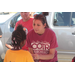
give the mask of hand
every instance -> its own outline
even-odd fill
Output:
[[[3,35],[0,35],[0,39],[2,36]]]
[[[37,59],[39,59],[39,55],[38,54],[34,54],[32,55],[34,60]]]

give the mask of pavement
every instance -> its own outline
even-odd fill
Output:
[[[58,62],[72,62],[72,59],[75,55],[69,54],[58,54]]]

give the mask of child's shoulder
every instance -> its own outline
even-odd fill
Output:
[[[29,51],[25,50],[21,50],[25,55],[29,55],[31,53]]]
[[[9,49],[5,52],[7,53],[11,52],[11,49]]]
[[[30,51],[26,50],[22,50],[22,49],[19,51],[27,53]]]

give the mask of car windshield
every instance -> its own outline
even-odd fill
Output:
[[[3,15],[0,11],[1,15],[0,13],[0,23],[3,23],[7,20],[16,13],[4,14]]]

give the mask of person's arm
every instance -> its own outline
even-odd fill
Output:
[[[10,49],[14,48],[10,45],[6,44],[5,44],[6,47]]]
[[[33,57],[34,55],[34,59],[38,59],[47,60],[55,58],[54,57],[55,52],[55,48],[52,49],[51,48],[49,54],[43,55],[34,54]]]
[[[55,48],[51,49],[50,50],[49,54],[43,55],[34,54],[34,53],[32,48],[29,48],[29,50],[32,55],[35,61],[35,59],[38,59],[46,60],[53,59],[54,58],[55,50]]]
[[[3,35],[0,35],[0,39],[2,36]]]
[[[29,48],[29,52],[32,54],[34,54],[33,49],[31,48]]]
[[[39,59],[48,60],[49,59],[53,59],[54,57],[55,51],[55,47],[54,49],[50,49],[50,50],[49,54],[45,55],[39,55]]]
[[[30,53],[32,54],[33,60],[35,58],[34,53],[32,48],[28,48]]]
[[[5,45],[5,46],[10,49],[13,48],[12,45],[11,37],[10,36]]]

